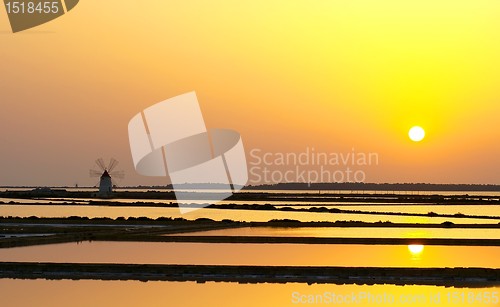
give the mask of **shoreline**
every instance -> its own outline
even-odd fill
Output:
[[[140,238],[139,242],[179,242],[202,243],[228,243],[251,244],[342,244],[365,245],[430,245],[453,246],[500,246],[500,239],[459,239],[425,238],[372,238],[368,237],[364,238],[334,237],[336,238],[326,237],[293,237],[249,236],[188,236],[144,236]],[[104,241],[135,241],[137,239],[130,237],[124,237],[117,240],[113,240],[113,238],[108,238]]]
[[[146,282],[151,281],[191,281],[199,283],[212,282],[268,283],[345,284],[367,285],[380,284],[407,285],[430,285],[451,287],[495,287],[500,286],[500,269],[478,268],[397,268],[375,267],[322,267],[300,266],[241,266],[219,265],[163,265],[141,264],[97,264],[75,263],[38,263],[16,262],[0,262],[0,278],[18,279],[75,280],[134,280]]]

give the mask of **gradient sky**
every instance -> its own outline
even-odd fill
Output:
[[[491,0],[422,0],[246,1],[153,1],[83,0],[71,12],[51,22],[28,31],[12,34],[4,7],[0,8],[0,185],[94,185],[98,180],[89,178],[88,173],[96,157],[116,157],[127,174],[123,185],[165,184],[166,178],[147,178],[135,174],[128,144],[127,123],[136,113],[157,102],[192,90],[196,90],[208,128],[230,128],[241,132],[247,153],[256,148],[266,152],[302,152],[308,147],[323,152],[377,152],[380,164],[365,169],[367,182],[500,183],[500,89],[500,2]],[[410,142],[406,132],[414,125],[421,125],[427,132],[427,138],[419,143]]]

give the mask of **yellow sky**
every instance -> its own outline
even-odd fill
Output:
[[[361,152],[377,152],[380,159],[379,165],[366,169],[367,182],[427,182],[500,183],[500,126],[499,122],[500,46],[500,2],[491,0],[355,1],[189,1],[167,2],[158,0],[146,2],[85,0],[66,15],[32,30],[11,34],[5,10],[0,8],[0,122],[1,136],[0,185],[37,184],[95,184],[86,174],[97,156],[117,157],[127,174],[124,184],[146,184],[163,182],[134,175],[128,144],[127,123],[136,113],[161,100],[192,90],[197,92],[207,126],[231,128],[241,132],[247,152],[255,148],[268,152],[301,152],[310,147],[326,152],[348,152],[353,148]],[[406,135],[412,125],[421,125],[427,132],[427,137],[422,143],[412,143]]]

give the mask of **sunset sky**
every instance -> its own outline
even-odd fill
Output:
[[[304,152],[308,147],[320,152],[347,153],[353,151],[379,154],[379,163],[364,169],[367,182],[500,183],[500,2],[495,0],[413,0],[253,1],[117,1],[82,0],[72,11],[53,21],[33,29],[12,34],[4,7],[0,7],[0,185],[94,185],[97,181],[87,175],[95,159],[115,157],[126,174],[123,185],[167,184],[166,178],[148,178],[135,174],[128,142],[127,124],[135,114],[162,100],[195,90],[208,128],[232,128],[241,134],[247,154],[253,149],[274,153]],[[417,143],[408,139],[408,130],[416,124],[426,129],[426,139]]]

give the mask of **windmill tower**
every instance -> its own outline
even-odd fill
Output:
[[[103,159],[99,157],[95,162],[98,167],[99,167],[100,171],[91,169],[90,172],[90,177],[100,177],[99,184],[99,191],[96,196],[106,198],[111,197],[114,185],[115,186],[112,180],[116,178],[121,180],[124,176],[124,171],[114,171],[119,162],[112,157],[108,165],[106,165]]]

